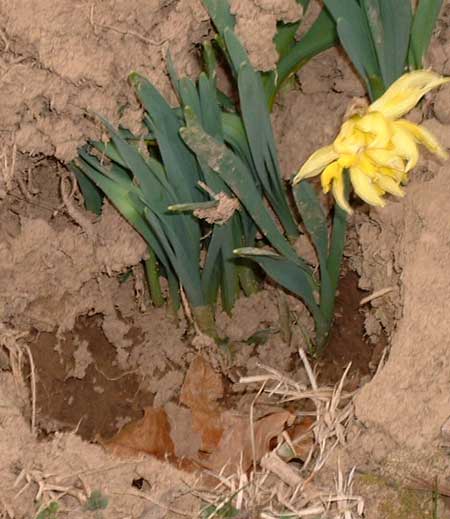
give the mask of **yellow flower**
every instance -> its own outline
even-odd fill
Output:
[[[447,155],[431,133],[421,126],[400,118],[414,107],[424,94],[450,80],[431,71],[419,70],[405,74],[390,86],[382,96],[368,107],[363,115],[354,115],[344,122],[338,135],[333,144],[319,149],[309,157],[294,178],[294,185],[304,179],[321,174],[321,184],[325,194],[331,189],[338,205],[348,212],[352,212],[344,193],[344,169],[348,169],[352,185],[357,195],[367,203],[376,206],[385,206],[384,194],[388,193],[398,196],[404,195],[401,185],[408,181],[408,173],[417,164],[419,157],[418,144],[423,144],[432,152],[445,159]]]

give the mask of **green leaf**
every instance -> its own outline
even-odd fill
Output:
[[[85,509],[89,511],[94,511],[103,510],[108,507],[109,499],[105,496],[104,496],[100,490],[93,490],[87,500],[85,505]]]
[[[98,216],[101,214],[102,210],[103,200],[104,196],[94,183],[78,168],[73,161],[69,166],[70,170],[75,174],[76,178],[82,192],[86,209],[92,212]]]
[[[238,75],[238,88],[243,121],[257,175],[263,187],[265,194],[289,236],[294,237],[298,235],[298,229],[288,205],[285,191],[282,184],[281,175],[269,112],[266,106],[266,97],[260,75],[252,68],[245,50],[233,31],[227,28],[224,34],[225,42]]]
[[[172,212],[191,212],[200,209],[208,209],[213,208],[218,206],[219,202],[216,200],[210,200],[210,201],[191,203],[184,203],[176,204],[168,206],[168,210]]]
[[[234,28],[235,24],[235,19],[230,10],[228,0],[203,0],[203,4],[206,8],[210,17],[219,33],[222,34],[224,33],[226,27]]]
[[[332,15],[336,22],[337,30],[341,43],[358,72],[365,81],[370,91],[372,91],[371,78],[381,77],[381,73],[375,49],[367,19],[359,4],[354,0],[324,0],[325,5]]]
[[[193,111],[196,115],[202,122],[202,112],[199,95],[196,87],[194,83],[191,79],[187,78],[183,78],[179,80],[179,89],[181,101],[183,106],[190,106]]]
[[[178,97],[180,98],[179,77],[174,64],[170,51],[168,51],[166,57],[167,68],[172,85]]]
[[[304,225],[314,245],[318,255],[320,268],[320,306],[325,319],[331,322],[334,311],[335,289],[333,289],[327,265],[328,259],[328,229],[326,217],[313,187],[310,183],[303,181],[293,188],[294,197]]]
[[[235,240],[240,238],[236,234],[237,217],[235,217],[221,226],[215,226],[215,232],[221,233],[222,249],[222,276],[220,289],[223,308],[229,315],[239,295],[239,274],[236,261],[234,254]]]
[[[327,269],[329,273],[332,290],[336,291],[337,290],[345,243],[348,214],[335,203],[334,210],[334,216],[333,221],[329,255],[327,263]],[[349,175],[345,174],[345,189],[348,197],[348,195],[350,188],[350,182]]]
[[[258,263],[266,273],[270,277],[284,288],[293,293],[302,299],[313,316],[315,320],[321,321],[324,319],[316,302],[315,295],[316,287],[312,276],[306,273],[298,264],[271,251],[263,249],[253,248],[241,248],[234,251],[236,255],[250,259]]]
[[[280,60],[291,50],[295,43],[295,37],[300,24],[300,22],[295,22],[293,23],[279,23],[277,28],[277,32],[275,36],[274,41]]]
[[[266,196],[289,237],[298,237],[298,228],[287,202],[287,195],[282,182],[282,176],[279,164],[269,111],[266,106],[264,90],[259,76],[249,64],[243,64],[239,70],[238,83],[242,114],[251,152],[258,176],[261,182]]]
[[[195,158],[179,137],[180,121],[174,112],[155,87],[144,78],[135,73],[129,77],[136,90],[137,94],[149,115],[146,121],[149,125],[157,140],[159,149],[170,184],[177,194],[177,201],[189,202],[194,201],[202,201],[201,193],[197,188],[197,184],[201,177],[200,171]]]
[[[273,218],[263,202],[250,173],[242,160],[223,144],[217,142],[199,127],[192,126],[181,129],[181,134],[186,143],[197,155],[199,159],[207,163],[212,170],[217,172],[239,199],[250,214],[262,233],[279,252],[293,261],[303,265],[306,270],[306,265],[298,258],[292,247],[279,230]]]
[[[313,242],[319,256],[326,258],[328,255],[328,229],[326,217],[322,207],[313,186],[308,182],[303,181],[293,187],[294,198],[304,225]]]
[[[222,122],[222,116],[217,96],[217,92],[214,81],[207,77],[206,74],[202,73],[199,78],[198,84],[200,108],[202,117],[203,127],[208,134],[221,141],[224,140]]]
[[[85,161],[80,161],[77,165],[82,172],[89,177],[92,182],[103,192],[122,215],[144,238],[150,245],[158,256],[160,260],[167,264],[167,257],[160,245],[146,223],[143,217],[143,203],[138,209],[129,195],[135,190],[131,180],[128,187],[124,184],[119,183],[113,180],[93,167]]]
[[[225,224],[213,226],[213,234],[210,245],[219,248],[217,255],[208,253],[202,278],[203,286],[208,295],[210,304],[214,304],[219,284],[222,300],[222,304],[225,311],[229,313],[233,307],[239,291],[239,280],[237,268],[233,255],[236,237],[236,221],[240,216],[236,214]],[[209,79],[205,74],[201,74],[199,79],[198,86],[200,102],[201,118],[204,130],[223,144],[222,119],[213,80]],[[211,170],[205,162],[199,159],[199,163],[206,182],[210,189],[217,193],[222,192],[231,196],[231,191],[221,177]],[[193,125],[199,125],[199,114],[194,114],[190,106],[185,106],[185,118],[187,123]],[[212,260],[216,263],[211,265]]]
[[[147,163],[137,149],[126,142],[114,129],[107,120],[99,116],[102,122],[107,129],[113,143],[123,162],[126,166],[134,175],[142,189],[144,197],[155,200],[155,199],[159,199],[162,187],[158,185],[158,190],[155,194],[155,190],[157,187],[157,183],[149,172],[148,164]]]
[[[277,25],[277,30],[274,39],[275,46],[279,56],[279,60],[283,59],[291,50],[296,42],[295,38],[299,27],[303,18],[304,18],[307,8],[309,4],[309,0],[296,0],[301,7],[299,21],[287,23],[283,22],[279,22]]]
[[[363,4],[375,47],[385,87],[387,87],[403,74],[405,68],[410,36],[412,16],[411,0],[397,0],[393,3],[392,0],[363,0]]]
[[[314,56],[333,46],[337,41],[336,25],[332,17],[327,11],[323,9],[311,27],[302,37],[299,41],[289,48],[289,52],[282,56],[277,66],[276,73],[263,74],[264,87],[268,101],[269,109],[272,109],[276,94],[287,80]]]
[[[419,0],[414,17],[412,25],[408,61],[411,68],[419,69],[424,67],[424,59],[430,43],[434,27],[443,3],[443,0]]]
[[[202,45],[203,47],[203,62],[205,71],[208,77],[215,82],[217,74],[217,59],[215,51],[210,41],[204,41]]]
[[[207,253],[204,267],[202,273],[202,282],[203,290],[206,295],[209,304],[215,304],[221,280],[222,262],[222,248],[224,236],[219,226],[216,226],[207,248]]]
[[[197,254],[197,243],[193,246],[192,250],[188,247],[190,240],[186,239],[187,235],[183,223],[187,220],[181,217],[178,221],[178,226],[165,224],[163,219],[148,208],[144,212],[145,216],[154,232],[158,238],[174,269],[181,284],[185,290],[190,304],[194,307],[202,307],[206,305],[205,297],[202,289],[199,265],[199,254]]]
[[[232,113],[222,113],[222,123],[224,134],[224,140],[233,150],[246,164],[252,173],[259,190],[261,188],[260,181],[258,177],[245,130],[243,122],[239,115]]]
[[[55,501],[52,501],[47,507],[40,511],[36,518],[37,519],[57,519],[59,508],[59,503]]]

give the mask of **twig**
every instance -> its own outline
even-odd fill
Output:
[[[61,176],[60,187],[60,191],[63,202],[63,205],[69,215],[83,230],[90,238],[95,238],[95,231],[93,226],[91,222],[82,214],[76,209],[72,203],[72,198],[77,188],[77,184],[75,178],[71,172],[67,172]],[[66,179],[69,179],[71,183],[71,189],[70,193],[66,193],[65,182]]]
[[[36,430],[36,403],[37,399],[36,394],[37,396],[36,383],[36,371],[34,362],[32,354],[30,349],[28,345],[24,344],[23,346],[27,353],[30,365],[30,370],[31,392],[32,407],[31,414],[31,432],[33,436],[35,436]]]
[[[392,287],[387,287],[376,291],[374,292],[370,295],[360,300],[359,306],[363,306],[364,305],[393,291],[395,287],[390,286]]]
[[[252,402],[250,406],[249,418],[250,420],[251,443],[253,463],[253,469],[255,473],[257,469],[256,452],[255,434],[254,425],[254,407],[256,402],[260,396],[264,389],[265,384],[264,382]]]

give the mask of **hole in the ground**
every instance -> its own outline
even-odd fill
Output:
[[[104,438],[111,437],[125,422],[142,417],[144,407],[152,404],[154,396],[142,389],[142,378],[135,373],[125,372],[117,366],[115,349],[107,340],[100,327],[101,322],[98,317],[80,318],[73,331],[64,335],[64,340],[59,345],[54,333],[39,333],[32,347],[38,382],[37,391],[38,422],[43,433],[50,433],[59,430],[76,430],[81,437],[88,440],[93,440],[99,435]],[[87,344],[88,350],[92,356],[92,361],[87,365],[83,378],[68,377],[75,367],[73,354],[84,340]]]
[[[43,434],[63,430],[76,430],[81,437],[87,440],[112,437],[125,423],[142,417],[144,408],[153,404],[153,394],[145,391],[142,378],[135,373],[121,370],[117,364],[117,351],[109,342],[101,330],[101,317],[84,317],[79,319],[73,331],[65,335],[63,341],[58,342],[54,333],[40,333],[36,337],[32,347],[38,382],[37,391],[38,423]],[[366,294],[358,289],[358,276],[353,272],[348,272],[341,280],[336,307],[336,318],[328,348],[318,362],[319,383],[324,384],[334,384],[339,381],[345,368],[351,362],[352,366],[345,389],[351,390],[361,385],[362,379],[372,374],[373,366],[377,365],[387,341],[383,336],[377,344],[372,344],[364,337],[364,316],[360,310],[359,302]],[[81,372],[82,378],[73,377],[75,365],[74,354],[84,341],[92,358]],[[297,354],[292,366],[294,373],[300,362]]]
[[[372,344],[365,335],[364,316],[359,303],[368,294],[358,288],[358,275],[350,270],[340,281],[339,288],[339,293],[336,300],[335,319],[329,343],[323,355],[319,361],[319,381],[325,384],[329,383],[333,384],[339,381],[347,365],[351,362],[352,364],[349,380],[349,385],[355,388],[360,385],[362,378],[373,374],[373,367],[377,366],[387,342],[386,336],[382,335],[376,344]]]

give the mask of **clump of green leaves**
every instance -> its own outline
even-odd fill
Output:
[[[309,301],[311,307],[315,312],[314,291],[318,288],[310,267],[296,255],[291,244],[299,235],[298,222],[289,201],[280,171],[269,114],[275,94],[287,78],[316,53],[332,45],[336,37],[331,17],[323,12],[301,41],[296,43],[295,36],[299,24],[279,24],[276,40],[281,59],[277,70],[260,76],[252,69],[245,52],[233,32],[234,20],[226,0],[204,0],[219,33],[216,42],[204,44],[205,71],[196,81],[178,76],[168,57],[168,68],[180,105],[172,108],[151,83],[137,73],[131,74],[130,79],[145,110],[144,123],[147,131],[142,135],[134,135],[124,127],[116,129],[100,117],[110,137],[109,143],[94,141],[83,147],[76,162],[71,166],[83,191],[87,207],[100,214],[103,196],[107,197],[149,244],[149,256],[146,266],[152,298],[159,305],[163,301],[158,279],[161,275],[167,278],[171,304],[176,310],[180,304],[180,287],[184,292],[198,327],[218,341],[214,320],[214,310],[219,294],[224,308],[229,313],[241,291],[247,294],[254,292],[258,286],[257,262],[270,274],[284,264],[275,262],[267,251],[257,255],[247,253],[256,247],[258,229],[262,235],[261,242],[270,244],[292,262],[287,265],[300,276],[291,287],[290,278],[281,284]],[[182,128],[195,128],[226,152],[226,157],[237,161],[240,178],[232,180],[216,171],[211,162],[218,162],[199,153]],[[216,80],[216,53],[220,48],[227,56],[239,90],[240,108],[217,87]],[[197,218],[199,212],[216,208],[220,202],[217,195],[240,198],[241,207],[222,222]],[[282,227],[281,232],[264,201],[265,199]],[[302,7],[307,8],[310,1],[301,0]],[[245,62],[245,70],[241,73],[241,62]],[[320,312],[315,314],[319,322]]]
[[[52,501],[47,507],[40,511],[38,515],[37,514],[37,519],[57,519],[57,514],[59,510],[59,503],[55,501]]]
[[[365,82],[372,100],[377,98],[397,79],[408,69],[419,69],[424,67],[424,58],[430,42],[437,17],[442,5],[442,0],[419,0],[413,13],[411,0],[324,0],[325,5],[335,21],[340,41],[355,67]]]
[[[86,501],[85,508],[88,511],[99,511],[104,510],[108,507],[109,501],[107,497],[103,495],[100,490],[93,490]]]
[[[313,316],[317,333],[312,342],[317,350],[321,350],[327,342],[333,317],[335,296],[343,250],[346,214],[336,207],[332,232],[330,240],[327,219],[311,184],[303,184],[294,188],[294,197],[301,222],[316,248],[319,260],[320,275],[297,254],[292,242],[299,236],[299,223],[293,210],[287,202],[287,195],[281,182],[281,174],[262,77],[251,65],[246,52],[235,34],[228,26],[223,31],[223,44],[237,79],[240,113],[244,133],[247,137],[251,162],[254,166],[253,171],[237,152],[204,131],[193,111],[186,107],[187,125],[181,129],[181,136],[196,155],[200,163],[205,164],[222,179],[252,218],[269,247],[241,247],[234,250],[235,255],[255,261],[270,277],[287,290],[301,298]]]

